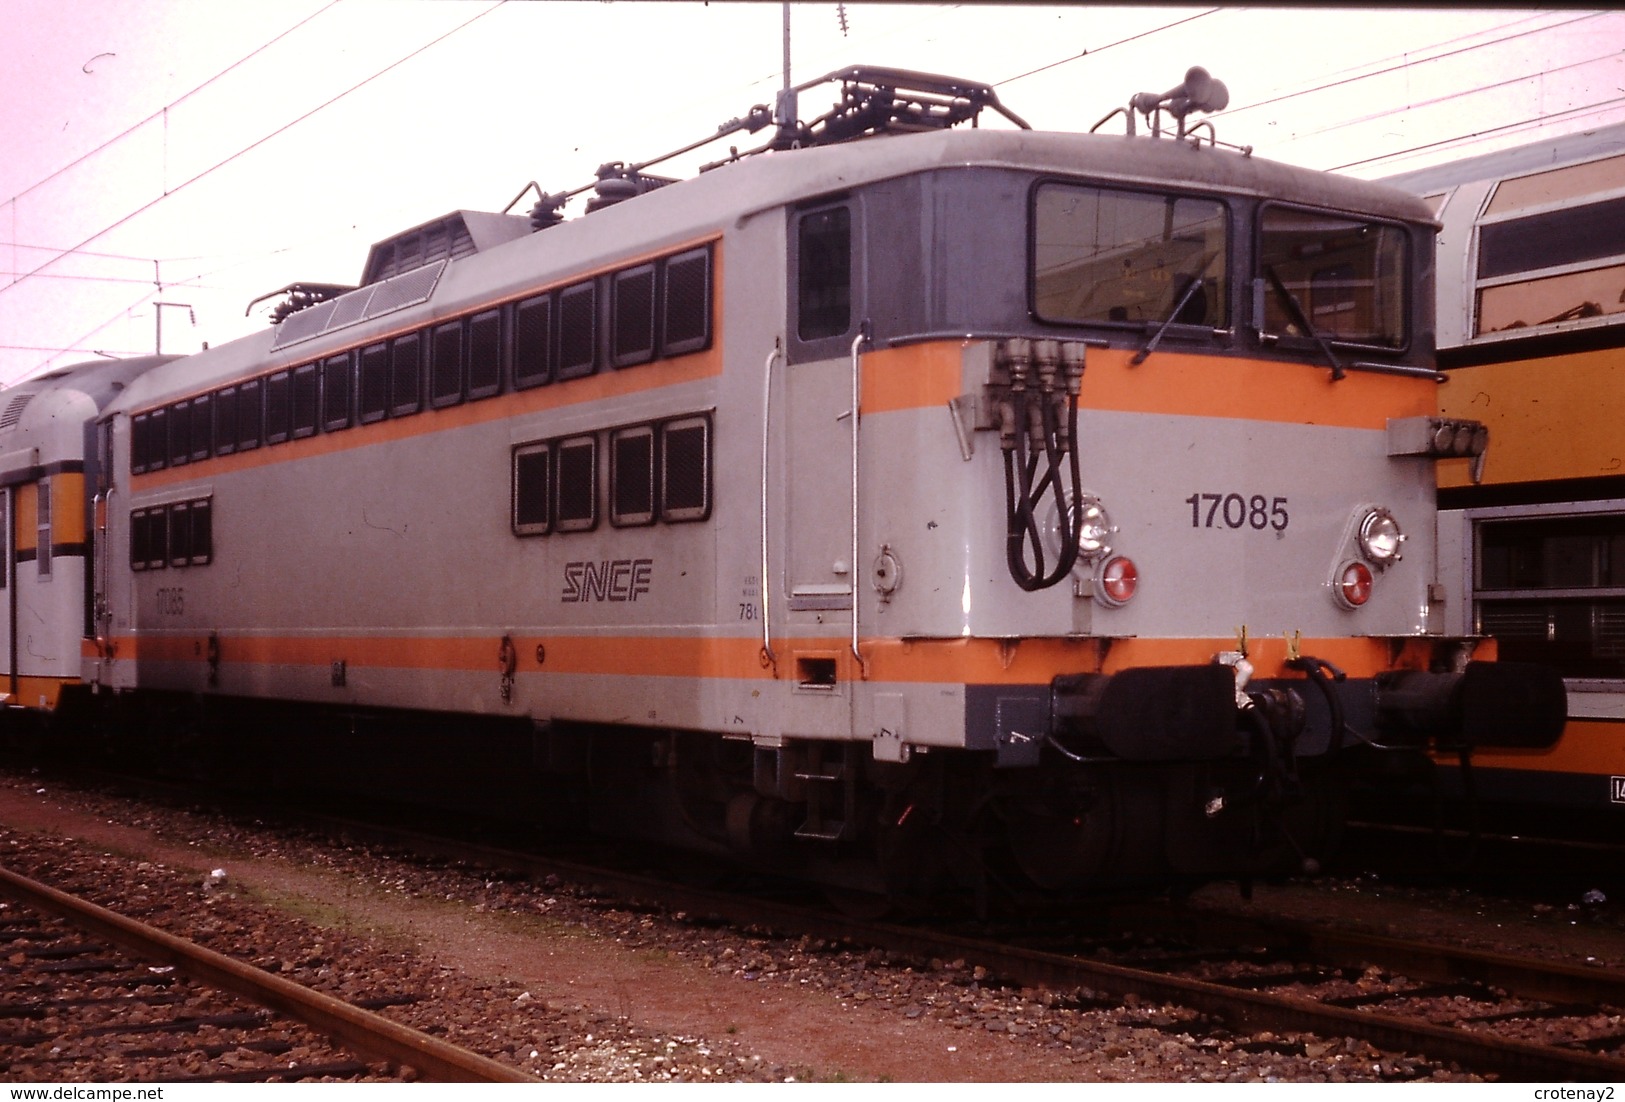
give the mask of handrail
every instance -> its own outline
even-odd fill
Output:
[[[868,339],[866,325],[861,327],[851,346],[851,380],[852,402],[850,414],[851,424],[851,549],[848,566],[851,596],[851,621],[850,648],[864,680],[868,675],[867,664],[859,649],[859,616],[860,596],[858,582],[859,530],[859,433],[861,390],[861,349]]]
[[[762,643],[761,656],[764,666],[776,667],[776,660],[771,643],[771,597],[769,589],[769,499],[770,404],[774,365],[783,358],[781,345],[776,338],[774,347],[765,360],[763,383],[760,504],[761,523],[760,540],[760,569],[758,588],[761,604]]]
[[[1441,383],[1447,382],[1449,377],[1435,368],[1411,365],[1381,363],[1366,361],[1357,361],[1345,365],[1347,369],[1363,372],[1425,378]]]
[[[98,681],[107,671],[102,664],[109,657],[107,644],[111,637],[112,617],[110,588],[111,574],[110,528],[113,502],[118,487],[110,483],[105,493],[98,492],[93,499],[93,531],[96,535],[92,556],[91,600],[94,637],[98,645]],[[99,524],[95,523],[97,511],[101,515]]]

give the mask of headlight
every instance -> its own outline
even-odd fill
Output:
[[[1111,538],[1117,531],[1099,498],[1092,494],[1086,493],[1074,496],[1069,494],[1067,498],[1068,510],[1076,510],[1075,516],[1080,520],[1078,547],[1078,565],[1075,570],[1078,577],[1088,577],[1094,565],[1111,554]],[[1061,552],[1065,539],[1069,537],[1071,516],[1063,518],[1060,509],[1052,503],[1041,524],[1045,542],[1050,553],[1058,556]]]
[[[1079,541],[1079,556],[1088,561],[1094,561],[1110,552],[1109,536],[1116,530],[1112,527],[1109,516],[1100,501],[1092,496],[1084,496],[1075,504],[1081,513],[1081,527]]]
[[[1401,559],[1401,546],[1406,538],[1392,514],[1388,510],[1379,508],[1368,513],[1359,524],[1358,542],[1363,556],[1380,570]]]

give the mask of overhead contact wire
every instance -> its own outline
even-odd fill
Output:
[[[37,275],[61,260],[202,179],[295,127],[456,34],[506,4],[508,0],[497,0],[494,4],[355,84],[168,190],[94,233],[68,250],[63,251],[0,288],[0,294]]]

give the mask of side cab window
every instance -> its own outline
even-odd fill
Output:
[[[846,352],[862,320],[862,284],[861,213],[855,201],[847,197],[837,201],[826,201],[791,212],[788,247],[791,288],[788,324],[795,360],[830,358]]]

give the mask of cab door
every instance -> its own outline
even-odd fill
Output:
[[[859,327],[854,294],[856,265],[853,259],[857,212],[850,199],[793,211],[789,225],[791,278],[789,355],[785,370],[785,578],[790,631],[803,638],[812,635],[829,638],[829,645],[797,656],[795,676],[806,689],[835,688],[839,670],[845,666],[843,639],[855,613],[855,565],[852,560],[854,434],[858,431],[854,407],[854,371],[850,347]]]
[[[789,415],[786,427],[787,573],[789,610],[792,614],[822,613],[815,617],[792,616],[792,620],[831,624],[848,619],[853,606],[851,550],[851,373],[844,361],[818,361],[790,366],[786,383]]]

